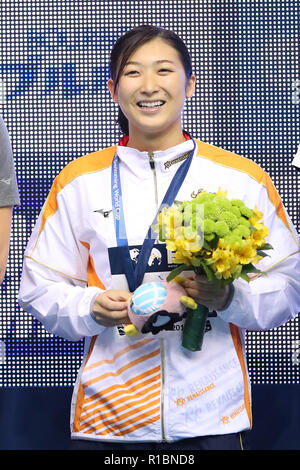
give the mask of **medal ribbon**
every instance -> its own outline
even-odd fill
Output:
[[[180,166],[177,170],[168,188],[158,211],[152,223],[149,228],[138,257],[137,263],[134,268],[134,262],[131,260],[126,232],[122,200],[122,193],[120,176],[119,157],[115,154],[112,164],[112,177],[111,181],[112,195],[112,203],[115,226],[117,244],[119,248],[125,275],[131,293],[142,283],[152,249],[157,236],[153,237],[152,225],[156,224],[158,216],[164,206],[171,206],[184,180],[189,169],[196,146],[195,140],[193,148],[186,160]]]

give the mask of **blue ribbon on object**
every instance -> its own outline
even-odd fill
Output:
[[[197,145],[193,139],[193,148],[186,160],[180,166],[177,170],[168,188],[158,211],[152,223],[149,228],[143,243],[142,248],[139,254],[137,263],[134,267],[134,262],[131,260],[126,232],[122,199],[122,195],[120,175],[119,160],[117,153],[115,155],[112,164],[111,184],[112,192],[112,203],[115,226],[117,245],[119,248],[125,275],[129,286],[130,292],[134,292],[134,290],[142,284],[143,279],[151,252],[155,241],[157,237],[152,238],[152,225],[156,224],[158,216],[164,206],[171,206],[185,178],[191,164],[193,154]]]

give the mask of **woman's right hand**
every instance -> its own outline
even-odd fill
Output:
[[[128,316],[128,302],[132,294],[129,292],[121,290],[107,290],[97,296],[93,306],[92,315],[95,321],[100,324],[106,327],[113,327],[122,324],[130,324],[131,322]]]

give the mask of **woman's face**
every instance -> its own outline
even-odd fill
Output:
[[[108,86],[111,94],[115,102],[119,104],[129,123],[129,132],[130,136],[135,133],[157,136],[164,135],[177,129],[182,132],[181,116],[185,100],[193,95],[195,87],[195,76],[188,80],[178,52],[173,47],[163,40],[157,38],[146,43],[140,47],[132,54],[120,75],[119,82],[115,91],[113,82],[109,79]]]

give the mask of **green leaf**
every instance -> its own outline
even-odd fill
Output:
[[[254,265],[250,263],[250,264],[244,266],[242,270],[242,273],[260,273],[261,271],[254,266]]]
[[[207,250],[211,251],[212,248],[211,247],[209,243],[204,239],[203,242],[203,248]]]
[[[186,270],[191,270],[193,269],[192,266],[188,266],[183,264],[181,264],[170,272],[170,274],[166,277],[167,282],[171,281],[183,271]]]
[[[166,240],[163,236],[163,231],[161,226],[159,226],[159,233],[158,237],[160,241],[165,242]]]
[[[212,281],[216,278],[215,277],[213,270],[210,267],[206,265],[206,263],[202,261],[201,264],[201,266],[207,277],[208,281]]]
[[[211,249],[216,249],[219,241],[220,236],[219,238],[217,235],[216,235],[214,239],[210,242]]]
[[[245,281],[250,282],[250,277],[245,273],[241,272],[240,277],[245,280]]]
[[[266,250],[273,249],[273,246],[268,243],[267,243],[262,247],[261,246],[260,250]]]
[[[199,258],[194,258],[190,260],[192,261],[191,262],[192,266],[193,266],[197,267],[201,265],[201,259]]]
[[[266,253],[265,253],[261,250],[257,250],[257,254],[262,257],[264,258],[265,257],[271,256],[269,255]]]
[[[260,273],[261,276],[267,276],[268,274],[268,272],[262,271]]]

